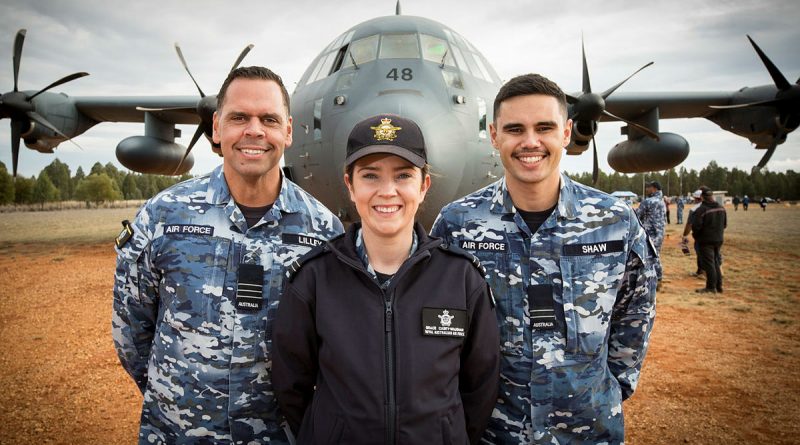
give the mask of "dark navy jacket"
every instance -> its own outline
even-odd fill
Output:
[[[355,240],[359,224],[353,224],[344,236],[337,237],[308,255],[285,287],[273,333],[273,384],[280,406],[300,444],[346,443],[351,444],[451,444],[477,443],[491,414],[497,397],[499,365],[498,331],[491,294],[481,272],[463,251],[446,249],[439,238],[430,238],[418,223],[415,229],[419,245],[386,286],[381,286],[367,270],[356,251]]]

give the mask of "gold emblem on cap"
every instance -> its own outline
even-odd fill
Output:
[[[400,127],[392,126],[390,118],[381,118],[381,124],[370,128],[375,131],[374,135],[375,141],[393,141],[397,136],[397,131],[403,129]]]

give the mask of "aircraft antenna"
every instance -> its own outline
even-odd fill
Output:
[[[401,9],[400,0],[397,0],[396,5],[396,15],[402,15]]]

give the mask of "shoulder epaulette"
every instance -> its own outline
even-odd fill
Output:
[[[486,269],[482,265],[480,261],[476,256],[454,244],[448,244],[443,242],[439,247],[441,249],[452,254],[463,257],[469,260],[478,270],[482,276],[486,277]]]
[[[321,256],[321,255],[330,251],[330,250],[326,242],[313,248],[307,253],[291,263],[286,270],[287,279],[291,282],[297,273],[301,270],[302,266],[306,264],[315,258]]]

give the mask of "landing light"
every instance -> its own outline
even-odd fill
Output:
[[[346,101],[346,97],[342,95],[341,95],[334,97],[334,104],[337,105],[344,105]]]
[[[454,94],[453,99],[456,104],[464,104],[466,103],[466,99],[464,96],[460,95],[455,95]]]

